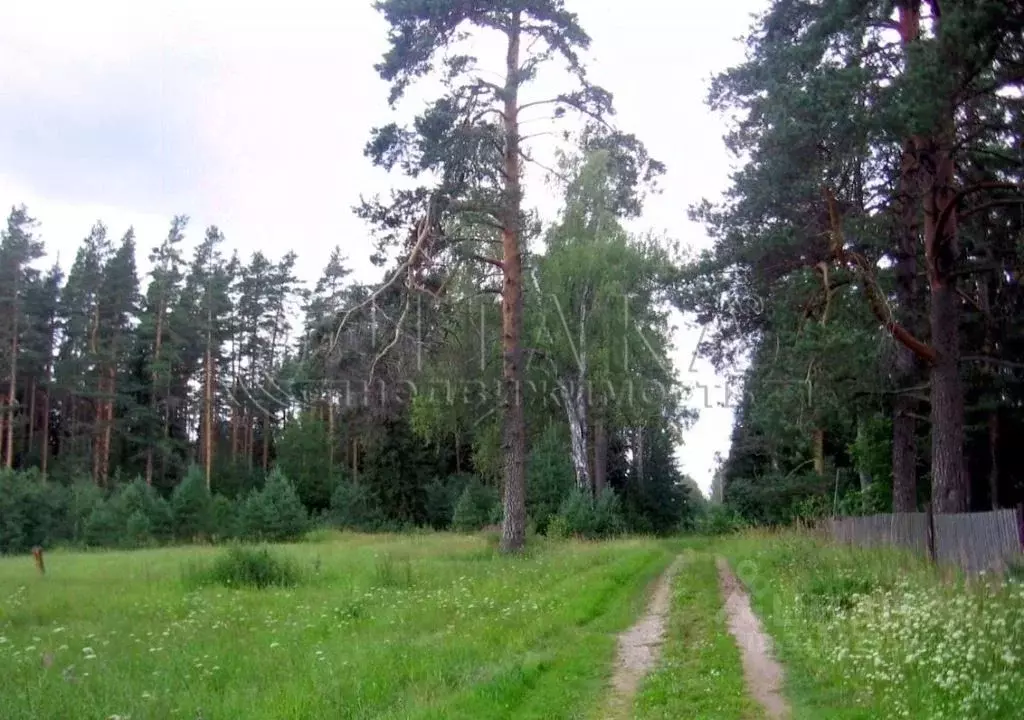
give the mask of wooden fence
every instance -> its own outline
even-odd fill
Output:
[[[881,546],[896,546],[903,547],[940,563],[953,564],[968,572],[1003,571],[1012,560],[1021,560],[1024,549],[1024,511],[1020,509],[948,515],[925,513],[892,514],[829,519],[828,526],[834,541],[866,547]]]

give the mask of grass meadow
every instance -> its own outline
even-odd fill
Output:
[[[29,556],[0,558],[0,716],[5,720],[96,718],[100,720],[366,718],[394,719],[525,718],[605,720],[617,636],[643,613],[652,581],[682,552],[683,564],[673,581],[661,660],[638,689],[629,716],[641,720],[752,720],[764,716],[746,692],[739,653],[726,627],[714,557],[725,556],[745,586],[785,668],[785,692],[797,720],[886,718],[1012,720],[1024,704],[1024,586],[1019,581],[985,577],[966,580],[898,552],[838,548],[806,534],[749,532],[718,539],[630,539],[596,542],[534,540],[522,557],[501,557],[488,537],[435,533],[408,535],[317,534],[307,542],[242,552],[230,548],[184,547],[129,552],[48,552],[46,576],[39,576]]]
[[[650,539],[602,543],[541,543],[524,557],[500,557],[484,537],[437,534],[382,536],[326,534],[315,541],[273,548],[299,575],[297,586],[248,589],[202,583],[203,574],[225,550],[195,547],[124,552],[48,553],[46,576],[39,576],[27,556],[0,559],[0,683],[4,720],[56,718],[250,718],[572,718],[593,716],[601,702],[615,652],[615,633],[630,625],[643,608],[645,587],[664,569],[674,554],[665,543]]]

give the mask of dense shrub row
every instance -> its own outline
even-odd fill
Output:
[[[169,542],[216,541],[235,539],[282,541],[299,537],[309,528],[310,518],[291,482],[280,473],[271,473],[262,487],[237,500],[208,492],[202,472],[194,467],[167,499],[139,478],[107,492],[88,482],[65,485],[43,482],[36,471],[0,472],[0,553],[24,552],[36,545],[46,547],[60,544],[131,548]]]
[[[262,485],[234,499],[208,490],[202,471],[194,466],[167,497],[138,478],[105,491],[89,482],[58,483],[44,481],[37,471],[0,471],[0,553],[23,553],[34,547],[71,546],[134,548],[174,542],[286,541],[298,538],[314,525],[370,532],[409,530],[409,526],[390,517],[371,486],[340,478],[329,487],[327,506],[311,510],[294,484],[279,470],[272,471]],[[561,537],[601,538],[639,530],[616,492],[608,489],[594,498],[561,480],[536,472],[529,487],[527,508],[532,526],[538,532]],[[432,481],[425,489],[425,523],[434,529],[470,532],[501,522],[501,499],[498,490],[472,475],[460,474]]]

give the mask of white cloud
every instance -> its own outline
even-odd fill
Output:
[[[299,0],[250,3],[204,0],[96,0],[84,3],[40,1],[8,5],[0,29],[0,100],[31,115],[34,107],[59,108],[48,116],[91,121],[88,131],[118,133],[125,118],[151,126],[132,138],[146,158],[109,156],[102,164],[81,148],[90,163],[108,166],[90,181],[56,183],[52,176],[86,173],[50,135],[24,134],[24,126],[0,115],[0,149],[10,142],[39,161],[0,177],[0,204],[26,203],[40,221],[50,250],[69,258],[93,221],[103,219],[115,235],[134,224],[139,237],[140,262],[165,233],[173,213],[192,215],[191,236],[197,239],[204,224],[216,223],[243,254],[260,249],[274,258],[291,249],[298,253],[300,275],[314,280],[335,243],[343,247],[362,276],[370,272],[367,230],[349,211],[360,195],[385,190],[393,180],[371,167],[361,153],[371,127],[390,118],[386,103],[387,88],[372,69],[385,48],[386,28],[367,0]],[[636,133],[669,168],[662,195],[651,199],[643,223],[694,246],[707,245],[703,230],[687,221],[685,208],[705,195],[716,196],[725,186],[730,164],[720,140],[724,125],[703,106],[708,76],[741,59],[743,48],[733,40],[747,29],[749,14],[763,6],[763,0],[732,0],[699,9],[666,0],[569,0],[593,40],[592,78],[614,93],[622,128]],[[706,409],[681,452],[684,468],[708,488],[713,452],[727,450],[731,412]],[[697,334],[683,330],[676,341],[683,376],[712,385],[718,382],[705,364],[696,376],[687,372]],[[111,181],[114,176],[130,176],[131,187]],[[140,171],[142,161],[159,166]]]

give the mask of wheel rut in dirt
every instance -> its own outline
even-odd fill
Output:
[[[771,639],[764,631],[759,620],[752,610],[748,593],[732,571],[725,559],[720,556],[716,559],[728,628],[739,647],[746,685],[750,694],[764,709],[769,718],[781,720],[790,717],[791,712],[788,704],[782,694],[783,676],[782,668],[773,657]]]
[[[615,718],[628,717],[632,702],[642,680],[656,666],[664,639],[667,615],[671,606],[671,594],[672,580],[684,561],[683,556],[678,556],[655,582],[648,605],[643,616],[631,627],[618,636],[618,651],[611,683],[611,693],[603,718]]]

